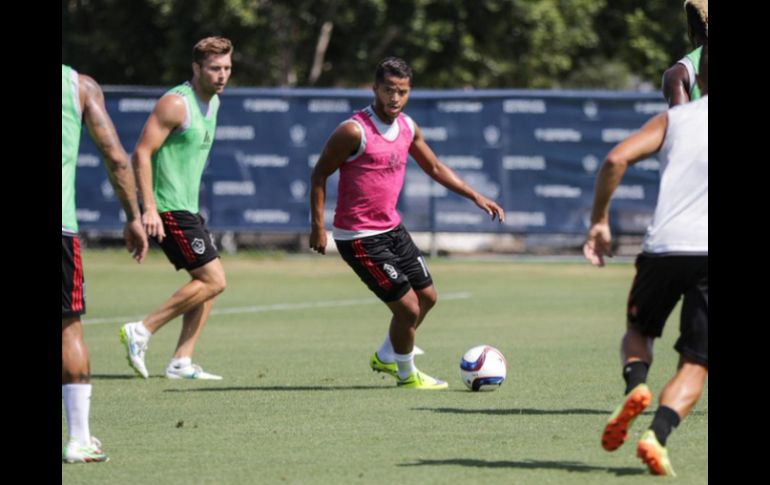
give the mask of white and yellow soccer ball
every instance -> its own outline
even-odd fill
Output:
[[[491,391],[499,388],[506,378],[507,372],[507,363],[505,358],[499,350],[489,345],[479,345],[468,350],[462,357],[460,364],[460,374],[463,382],[470,391]]]

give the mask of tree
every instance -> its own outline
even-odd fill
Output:
[[[235,44],[233,86],[369,86],[376,62],[387,55],[405,57],[415,69],[417,85],[422,88],[590,88],[633,89],[643,82],[657,86],[663,70],[688,51],[685,14],[680,4],[661,0],[476,0],[470,3],[462,0],[134,0],[62,0],[62,60],[108,84],[172,85],[190,77],[191,48],[195,41],[209,35],[225,35]]]

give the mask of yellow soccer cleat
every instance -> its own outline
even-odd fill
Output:
[[[373,371],[385,373],[390,375],[398,379],[398,370],[396,362],[389,363],[385,363],[380,360],[376,352],[370,357],[370,366]]]
[[[428,390],[436,390],[449,388],[447,382],[432,377],[419,371],[411,372],[405,379],[398,379],[397,386],[404,388],[410,388]]]
[[[650,429],[645,432],[639,442],[637,449],[637,455],[648,467],[651,473],[655,475],[668,476],[676,477],[676,475],[670,462],[666,448],[660,444],[653,430]]]

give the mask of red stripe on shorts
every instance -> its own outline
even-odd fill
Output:
[[[179,227],[171,212],[166,212],[161,215],[178,245],[188,263],[195,262],[196,258],[188,241]]]
[[[392,283],[379,267],[374,264],[370,257],[366,252],[361,241],[362,240],[355,240],[352,244],[356,254],[356,256],[362,263],[376,280],[380,287],[386,290],[390,290],[392,286]]]
[[[72,237],[73,251],[74,270],[73,275],[73,286],[71,296],[71,310],[74,312],[83,311],[83,272],[81,256],[80,242],[78,237]]]

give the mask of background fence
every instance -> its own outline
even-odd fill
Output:
[[[405,185],[398,207],[411,231],[581,235],[587,230],[596,172],[609,148],[667,107],[658,93],[582,91],[485,90],[413,91],[406,112],[416,121],[434,152],[477,190],[501,203],[508,217],[504,226],[492,221],[469,201],[433,182],[413,160],[408,164]],[[201,187],[201,210],[213,231],[302,233],[309,231],[309,176],[323,146],[336,125],[373,100],[370,90],[255,89],[233,88],[223,93],[215,141]],[[122,227],[122,212],[104,171],[97,151],[84,129],[78,161],[77,186],[77,215],[82,231],[113,231]],[[657,196],[658,160],[652,157],[631,167],[614,197],[612,208],[613,231],[618,235],[642,235],[651,218]],[[165,88],[106,87],[106,103],[126,150],[131,151],[153,106]],[[337,192],[337,173],[328,182],[327,223],[331,223]]]

